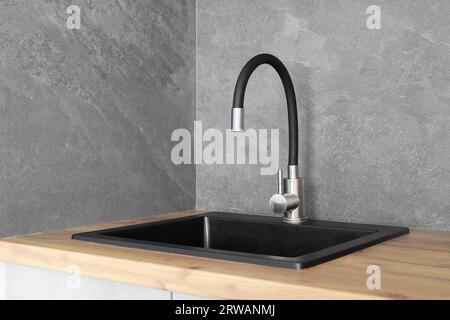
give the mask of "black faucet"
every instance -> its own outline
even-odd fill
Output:
[[[249,78],[257,67],[263,64],[271,65],[277,72],[280,77],[284,87],[287,102],[289,133],[289,150],[288,173],[288,178],[283,179],[282,171],[278,169],[278,194],[273,195],[270,199],[269,206],[273,212],[284,214],[283,221],[290,223],[300,223],[306,220],[304,209],[304,203],[303,178],[299,177],[298,162],[298,121],[296,97],[292,80],[284,64],[275,56],[268,54],[260,54],[249,60],[242,70],[239,76],[235,87],[232,112],[232,131],[238,132],[244,130],[244,101],[245,93]]]

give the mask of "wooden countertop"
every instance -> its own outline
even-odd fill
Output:
[[[186,211],[155,216],[146,218],[42,233],[0,240],[0,261],[66,272],[71,265],[78,265],[83,275],[131,284],[213,298],[238,299],[450,299],[450,232],[439,232],[420,230],[412,230],[410,234],[380,244],[312,268],[299,271],[171,254],[97,244],[71,240],[71,235],[75,233],[191,215],[201,213],[197,211]],[[378,265],[381,269],[381,290],[369,290],[366,285],[368,276],[367,267],[371,265]]]

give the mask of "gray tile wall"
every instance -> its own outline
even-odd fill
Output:
[[[382,10],[382,30],[367,30],[365,9],[373,1],[235,0],[197,0],[197,109],[195,105],[195,0],[161,1],[77,1],[13,0],[0,3],[0,237],[145,215],[195,207],[203,209],[259,213],[267,213],[267,199],[276,189],[274,176],[259,176],[259,166],[196,166],[172,166],[170,159],[170,135],[175,128],[191,128],[196,112],[204,127],[227,128],[234,84],[241,67],[252,56],[262,52],[274,53],[285,62],[295,82],[299,102],[301,168],[306,178],[308,214],[316,218],[346,221],[395,224],[450,230],[450,23],[450,4],[446,1],[376,1]],[[262,66],[251,79],[248,90],[246,115],[248,128],[281,128],[281,167],[285,166],[287,155],[285,106],[282,88],[273,70]],[[74,3],[82,7],[82,29],[75,31],[65,29],[66,7]]]
[[[306,178],[306,197],[308,213],[315,218],[357,222],[401,225],[437,229],[450,230],[450,4],[447,0],[314,1],[310,0],[198,0],[197,5],[197,119],[203,120],[203,127],[228,128],[234,85],[242,66],[254,55],[264,52],[275,54],[285,62],[295,83],[299,105],[301,148],[301,168]],[[267,198],[276,191],[275,177],[259,176],[259,166],[197,166],[197,208],[267,213]],[[280,163],[284,168],[287,160],[286,110],[282,88],[274,71],[264,66],[255,72],[247,89],[246,128],[282,128],[280,135],[281,148]],[[366,9],[371,3],[381,6],[381,30],[368,30]]]
[[[189,209],[195,207],[195,170],[194,166],[174,167],[170,160],[170,136],[175,127],[191,128],[195,116],[195,2],[190,0],[91,1],[87,0],[9,0],[0,3],[0,237],[71,226],[136,217],[166,211]],[[81,30],[69,30],[64,26],[67,18],[66,8],[74,3],[81,7]]]

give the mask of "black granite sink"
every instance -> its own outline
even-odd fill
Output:
[[[282,222],[281,218],[269,216],[247,215],[217,212],[212,212],[201,215],[174,219],[97,231],[77,234],[73,235],[73,239],[136,248],[218,259],[298,269],[307,268],[408,233],[408,228],[376,225],[354,224],[312,220],[300,225],[292,225]]]

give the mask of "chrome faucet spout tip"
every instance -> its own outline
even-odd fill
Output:
[[[232,121],[231,126],[232,132],[240,132],[244,131],[244,109],[242,108],[232,108]]]

